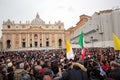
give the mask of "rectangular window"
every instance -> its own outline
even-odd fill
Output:
[[[32,47],[32,44],[30,44],[30,47]]]
[[[46,42],[46,47],[49,47],[49,41]]]
[[[42,47],[42,43],[40,43],[40,47]]]
[[[25,47],[26,43],[25,45],[25,42],[22,42],[22,47]]]
[[[35,44],[35,47],[37,47],[37,42],[33,43]]]

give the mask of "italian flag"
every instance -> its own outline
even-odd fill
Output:
[[[85,33],[81,32],[80,37],[78,43],[82,49],[84,46],[84,34]]]
[[[81,32],[80,37],[78,43],[82,49],[81,51],[81,55],[80,58],[84,60],[85,58],[86,49],[84,47],[84,34],[85,33]]]

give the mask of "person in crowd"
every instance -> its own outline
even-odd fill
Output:
[[[107,71],[109,67],[109,66],[106,62],[106,60],[105,60],[103,61],[102,62],[102,69],[105,71]]]
[[[8,76],[8,80],[14,80],[14,68],[12,62],[9,62],[8,65],[8,70],[7,68]]]
[[[30,66],[28,65],[24,65],[24,69],[21,73],[20,80],[31,80],[30,73],[29,74],[30,69]]]
[[[116,80],[120,80],[120,65],[114,61],[111,61],[110,64],[111,70],[108,77],[111,79]]]
[[[34,74],[34,70],[32,69],[30,69],[29,73],[31,80],[35,80]]]
[[[61,80],[62,78],[62,72],[63,66],[60,64],[58,64],[58,72],[55,74],[54,75],[53,80]]]
[[[8,75],[7,71],[5,67],[5,65],[1,65],[0,68],[0,80],[8,80],[7,74]]]
[[[4,64],[5,64],[5,68],[7,69],[7,72],[5,71],[7,77],[11,75],[11,72],[13,72],[12,76],[13,75],[15,75],[14,72],[14,68],[12,67],[9,68],[8,63],[12,62],[11,63],[16,67],[15,72],[18,71],[19,73],[19,69],[21,69],[20,74],[21,80],[25,79],[29,79],[29,80],[33,79],[30,76],[34,77],[37,80],[52,80],[50,79],[54,80],[55,78],[63,80],[72,80],[75,76],[77,77],[73,80],[78,79],[80,80],[81,78],[84,80],[91,80],[95,78],[99,80],[108,79],[106,78],[112,79],[116,79],[116,77],[119,79],[118,74],[119,70],[119,66],[114,65],[112,62],[110,66],[110,61],[117,62],[117,65],[120,65],[118,52],[113,49],[115,48],[97,48],[93,47],[95,48],[87,48],[86,58],[84,60],[80,60],[79,57],[79,56],[81,53],[81,49],[77,48],[73,48],[73,52],[75,53],[75,58],[74,62],[70,60],[69,61],[66,57],[65,49],[53,49],[46,52],[45,50],[32,50],[26,51],[28,50],[18,51],[4,51],[1,53],[0,54],[0,66]],[[101,74],[100,68],[99,66],[103,67],[102,68],[104,72],[105,71],[107,75],[104,78]],[[37,77],[42,74],[42,78]],[[1,68],[2,71],[6,70],[3,68]],[[99,65],[98,67],[98,61],[96,60],[99,60]],[[76,75],[79,74],[80,76]],[[72,64],[67,64],[70,63]],[[114,75],[115,75],[117,76],[113,76]],[[37,62],[37,66],[36,64]],[[23,69],[25,70],[22,70]]]
[[[75,61],[75,62],[70,63],[69,66],[68,70],[67,71],[69,79],[70,80],[88,80],[87,73],[87,69],[81,64]]]

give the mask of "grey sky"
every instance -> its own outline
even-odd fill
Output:
[[[44,20],[47,24],[50,20],[52,24],[53,23],[56,21],[61,20],[63,23],[64,21],[65,29],[67,29],[72,26],[76,26],[75,25],[79,20],[79,16],[83,14],[85,14],[91,16],[95,12],[103,10],[110,9],[118,7],[120,7],[120,0],[0,0],[0,29],[1,29],[3,21],[7,21],[9,19],[13,21],[13,20],[18,23],[21,19],[22,23],[25,23],[27,19],[28,20],[30,21],[35,18],[36,13],[40,13],[39,14],[42,20]],[[1,37],[1,33],[0,31],[0,35]]]

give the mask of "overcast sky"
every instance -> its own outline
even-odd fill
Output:
[[[39,14],[41,19],[45,21],[47,23],[49,23],[49,20],[52,24],[53,23],[56,21],[60,20],[65,23],[64,24],[65,29],[67,29],[72,26],[75,26],[76,24],[79,20],[79,16],[83,14],[85,14],[91,16],[95,13],[93,12],[97,12],[102,10],[111,9],[115,8],[120,7],[120,0],[0,0],[0,29],[1,29],[3,21],[7,21],[9,19],[13,21],[13,20],[18,23],[21,19],[22,23],[25,23],[26,21],[27,20],[32,21],[35,17],[38,12]]]

